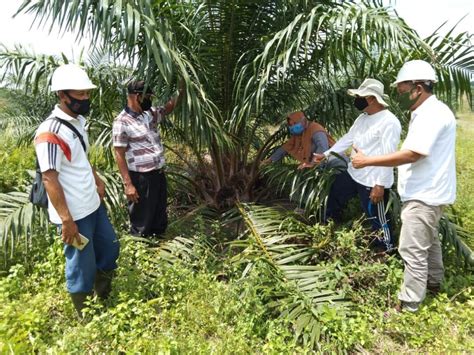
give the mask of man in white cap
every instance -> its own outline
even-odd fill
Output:
[[[400,305],[395,309],[415,312],[425,297],[427,291],[438,293],[444,274],[444,270],[438,229],[443,207],[454,202],[456,195],[455,149],[456,124],[454,115],[450,109],[433,95],[433,84],[437,82],[435,71],[429,63],[421,60],[414,60],[405,63],[400,70],[395,81],[399,95],[400,108],[412,111],[407,136],[400,150],[391,154],[370,156],[361,148],[353,158],[352,163],[355,168],[365,168],[369,166],[398,166],[398,189],[403,205],[401,217],[402,223],[399,247],[399,252],[405,264],[404,279],[399,295]]]
[[[51,90],[57,92],[59,102],[50,115],[39,127],[35,136],[35,148],[39,167],[48,197],[48,211],[50,220],[61,228],[62,239],[65,245],[64,250],[66,261],[66,278],[67,288],[80,318],[81,317],[85,299],[95,291],[98,297],[106,298],[110,291],[113,271],[117,266],[116,261],[119,254],[119,244],[105,208],[101,201],[105,194],[105,186],[93,169],[87,157],[87,153],[89,145],[87,133],[85,129],[86,119],[82,116],[87,114],[90,108],[89,91],[97,87],[90,80],[86,72],[77,65],[68,64],[57,67],[52,77]],[[80,234],[90,241],[86,244],[81,240]]]
[[[387,109],[388,105],[384,99],[384,86],[380,81],[369,78],[362,83],[358,89],[348,89],[348,94],[355,97],[354,106],[363,113],[359,115],[350,129],[337,143],[324,153],[314,155],[314,160],[317,164],[328,158],[332,152],[342,154],[349,148],[354,145],[366,151],[368,155],[377,155],[390,153],[396,151],[400,138],[401,127],[398,119]],[[359,196],[363,210],[371,221],[373,230],[382,232],[382,237],[377,236],[371,243],[376,251],[385,251],[393,249],[393,240],[390,222],[386,215],[385,207],[389,197],[389,190],[393,184],[394,180],[393,168],[379,167],[369,167],[358,171],[350,163],[347,170],[337,175],[329,194],[326,210],[326,219],[332,218],[337,220],[346,204],[352,197]]]

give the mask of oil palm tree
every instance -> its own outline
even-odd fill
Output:
[[[383,7],[379,1],[351,2],[306,0],[259,2],[245,0],[217,1],[176,0],[172,1],[132,0],[49,1],[25,0],[18,12],[34,13],[38,22],[49,20],[63,31],[74,30],[79,36],[86,33],[109,52],[111,57],[130,62],[136,75],[145,77],[164,99],[171,94],[180,78],[185,82],[187,97],[169,126],[168,141],[174,139],[191,154],[177,154],[187,168],[177,173],[189,178],[193,194],[214,207],[231,206],[236,200],[255,201],[255,184],[260,162],[279,136],[269,134],[265,126],[278,124],[285,113],[291,110],[306,108],[336,134],[347,128],[353,115],[344,94],[346,88],[357,83],[367,76],[374,76],[389,85],[402,62],[416,58],[427,59],[434,63],[444,82],[439,88],[442,94],[471,95],[469,79],[473,71],[473,52],[465,35],[452,39],[434,35],[423,41],[392,9]],[[47,76],[53,68],[39,65],[32,68],[37,74]]]
[[[96,110],[91,116],[90,128],[98,146],[110,146],[110,127],[114,114],[121,108],[124,82],[132,75],[145,77],[163,100],[171,95],[179,79],[184,81],[187,95],[180,108],[165,127],[168,142],[177,142],[179,149],[169,143],[169,148],[180,162],[172,167],[171,175],[181,178],[180,189],[186,190],[193,201],[219,208],[229,208],[236,201],[257,201],[256,184],[260,171],[259,164],[275,143],[284,136],[284,126],[275,134],[269,134],[268,126],[278,125],[286,111],[305,108],[310,117],[316,117],[337,135],[348,127],[354,114],[345,96],[345,90],[368,76],[376,77],[389,86],[402,62],[419,57],[433,62],[442,81],[438,93],[450,98],[471,97],[470,78],[474,70],[474,57],[469,35],[463,33],[455,38],[434,34],[423,41],[392,9],[383,6],[377,1],[349,2],[309,0],[260,2],[244,0],[202,2],[189,0],[160,1],[144,0],[127,0],[115,1],[95,0],[66,2],[57,0],[25,0],[17,13],[34,12],[38,23],[48,20],[63,31],[74,30],[80,36],[87,33],[107,57],[94,53],[85,64],[99,85],[94,101]],[[0,57],[8,73],[25,88],[31,88],[33,94],[45,89],[55,67],[68,59],[31,55],[19,50],[2,50]],[[303,199],[301,191],[293,193]],[[394,104],[392,109],[403,115]],[[307,184],[296,184],[305,188]]]

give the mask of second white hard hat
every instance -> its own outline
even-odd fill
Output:
[[[51,91],[72,90],[87,90],[97,88],[90,80],[87,74],[84,69],[79,66],[75,64],[66,64],[60,66],[54,71],[51,82]]]
[[[421,60],[413,60],[405,63],[399,71],[396,80],[392,85],[395,85],[401,82],[408,81],[430,81],[436,84],[437,80],[435,71],[433,68],[428,62]]]

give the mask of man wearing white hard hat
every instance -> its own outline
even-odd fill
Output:
[[[56,92],[59,101],[48,118],[39,127],[35,136],[35,149],[43,181],[48,197],[48,211],[50,220],[61,228],[62,239],[65,245],[64,250],[66,261],[66,278],[67,288],[79,316],[82,317],[82,311],[86,297],[92,295],[94,290],[99,298],[106,298],[110,290],[113,271],[117,266],[116,261],[119,254],[119,244],[115,233],[106,213],[105,207],[101,202],[105,194],[105,185],[92,168],[87,156],[89,145],[87,133],[85,129],[86,121],[83,115],[87,114],[90,108],[89,91],[97,87],[90,80],[86,72],[75,64],[66,64],[57,68],[53,74],[51,84],[51,90]],[[81,241],[80,234],[87,238],[89,242]]]
[[[371,246],[378,251],[385,251],[393,249],[393,238],[390,220],[387,216],[385,207],[389,198],[389,190],[393,184],[394,180],[393,168],[379,167],[369,167],[359,170],[349,164],[347,170],[338,174],[331,188],[326,209],[326,219],[332,218],[337,220],[349,200],[355,196],[359,196],[362,208],[371,222],[374,231],[382,231],[381,235],[376,238],[371,242]],[[396,151],[400,138],[401,127],[398,119],[387,109],[388,105],[384,99],[384,86],[380,81],[368,78],[356,89],[349,89],[348,94],[354,97],[354,106],[362,112],[347,133],[332,147],[322,154],[315,154],[314,160],[318,163],[329,157],[332,152],[342,154],[353,145],[361,147],[370,155],[376,155],[390,153]]]
[[[404,280],[399,295],[400,304],[396,310],[416,311],[425,297],[427,290],[434,293],[439,291],[444,272],[438,228],[444,205],[452,204],[456,199],[455,150],[456,123],[454,115],[450,109],[433,95],[433,84],[437,83],[435,71],[429,63],[421,60],[414,60],[405,63],[399,71],[395,83],[399,96],[400,108],[412,111],[407,136],[400,151],[387,155],[367,156],[362,148],[354,157],[352,163],[355,168],[364,168],[368,166],[398,166],[398,189],[403,205],[401,217],[402,223],[399,248],[399,252],[405,263]]]

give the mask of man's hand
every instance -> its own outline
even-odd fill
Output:
[[[104,183],[97,173],[95,168],[93,167],[92,169],[94,178],[95,180],[97,191],[101,201],[105,196],[105,185]]]
[[[62,238],[63,242],[70,245],[74,242],[74,238],[80,246],[82,242],[79,236],[79,231],[77,226],[75,222],[71,219],[72,220],[66,220],[62,222],[62,228],[61,226],[62,234]]]
[[[106,190],[105,189],[105,185],[103,181],[99,178],[97,178],[96,181],[97,191],[101,200],[105,197]]]
[[[353,148],[356,153],[356,154],[351,157],[351,162],[353,167],[357,169],[363,168],[367,166],[367,158],[362,151],[355,146],[353,146]]]
[[[317,165],[319,165],[322,161],[326,159],[326,156],[323,154],[313,153],[313,157],[312,162]]]
[[[139,196],[137,191],[134,185],[130,182],[125,184],[125,193],[128,200],[134,203],[138,203]]]
[[[303,162],[305,163],[301,163],[297,168],[299,170],[301,170],[307,168],[311,168],[315,166],[317,164],[311,163]]]
[[[266,159],[261,161],[261,165],[264,166],[272,163],[272,160],[269,158]]]
[[[371,190],[369,197],[372,203],[375,204],[379,203],[379,202],[383,201],[384,195],[384,187],[379,185],[375,185]]]
[[[115,155],[118,167],[124,184],[124,188],[126,196],[128,200],[134,203],[138,203],[139,196],[131,180],[129,173],[126,159],[125,155],[126,151],[126,147],[115,147]]]

